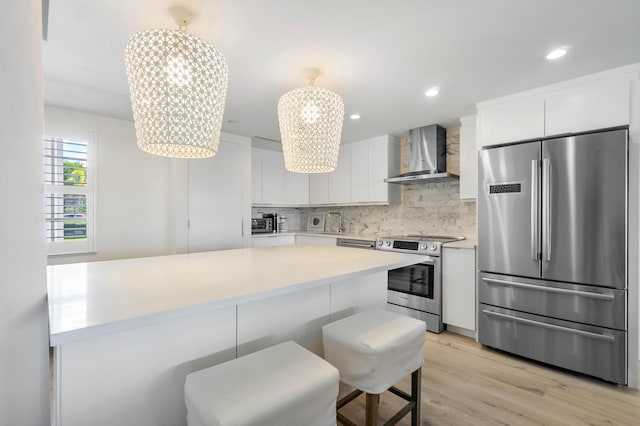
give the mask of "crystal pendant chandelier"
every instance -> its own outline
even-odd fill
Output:
[[[153,29],[143,31],[130,38],[125,50],[125,60],[138,145],[141,150],[158,155],[177,158],[201,158],[214,156],[218,148],[228,82],[228,68],[224,56],[210,44],[185,32],[192,15],[178,5],[168,9],[181,29],[175,30]]]
[[[286,170],[293,172],[308,173],[320,173],[334,170],[337,164],[344,114],[344,104],[340,96],[333,92],[313,85],[318,74],[315,73],[307,87],[292,90],[283,95],[278,102],[278,116]]]

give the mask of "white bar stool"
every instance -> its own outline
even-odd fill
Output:
[[[188,375],[185,384],[185,400],[187,408],[187,424],[191,426],[260,425],[297,426],[304,425],[325,426],[336,426],[336,414],[335,409],[339,384],[338,371],[326,361],[292,341],[289,341]]]
[[[413,426],[419,425],[420,417],[421,368],[424,360],[424,348],[426,337],[425,322],[380,309],[371,309],[323,326],[323,336],[325,359],[339,369],[341,381],[358,389],[337,402],[337,411],[365,391],[366,395],[366,425],[375,425],[377,421],[377,412],[379,401],[379,394],[387,390],[408,401],[406,405],[384,424],[395,424],[411,410]],[[412,374],[411,396],[392,386],[411,372]],[[337,412],[338,421],[346,426],[355,424]]]

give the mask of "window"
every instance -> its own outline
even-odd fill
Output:
[[[96,183],[95,144],[92,131],[80,138],[68,138],[44,136],[44,175],[45,236],[48,255],[86,253],[95,251],[95,208],[94,195]]]

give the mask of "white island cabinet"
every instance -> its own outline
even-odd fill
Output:
[[[184,381],[187,374],[290,339],[321,355],[321,327],[331,321],[362,309],[386,305],[386,271],[415,263],[415,255],[337,247],[294,245],[274,247],[252,248],[121,260],[48,266],[48,296],[51,345],[53,349],[53,424],[69,426],[82,425],[105,425],[168,426],[185,425]]]

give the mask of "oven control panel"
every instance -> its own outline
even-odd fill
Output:
[[[378,238],[376,242],[376,247],[378,250],[393,251],[426,255],[436,256],[440,254],[440,248],[441,244],[440,242],[436,242],[413,240],[407,240],[388,238]]]

